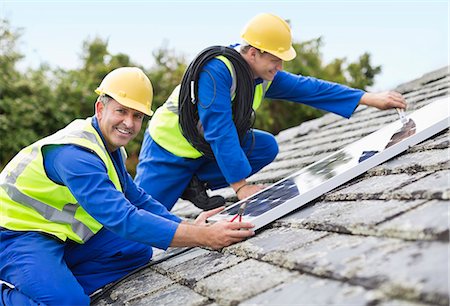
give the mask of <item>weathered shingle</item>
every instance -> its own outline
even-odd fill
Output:
[[[323,279],[303,274],[297,277],[290,282],[286,282],[274,288],[243,302],[242,305],[333,305],[371,305],[376,302],[380,294],[375,291],[366,289],[360,286],[356,286],[341,282],[328,279]]]
[[[203,294],[215,300],[218,304],[227,305],[235,305],[240,302],[274,287],[283,282],[295,277],[298,273],[264,262],[251,259],[245,261],[225,270],[201,280],[195,285],[195,289]]]
[[[294,212],[276,221],[248,240],[217,251],[195,248],[168,260],[147,268],[121,282],[103,295],[96,305],[215,305],[299,304],[304,305],[449,305],[449,243],[450,173],[449,128],[390,160],[374,168]],[[275,161],[250,178],[251,183],[272,183],[316,161],[397,119],[395,111],[382,111],[360,106],[350,120],[330,114],[284,131],[277,136],[280,152]],[[395,88],[406,96],[409,111],[418,109],[438,98],[449,97],[450,79],[449,66]],[[200,211],[185,201],[179,201],[173,212],[193,219]],[[212,193],[224,195],[230,203],[237,200],[230,187]]]

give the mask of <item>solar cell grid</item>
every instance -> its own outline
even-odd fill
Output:
[[[396,121],[371,134],[304,168],[258,193],[232,205],[220,213],[210,217],[209,221],[229,220],[238,213],[240,207],[245,208],[242,221],[247,221],[255,224],[255,230],[304,205],[316,198],[404,151],[410,147],[442,131],[450,125],[449,106],[449,97],[444,97],[410,114],[409,116]]]

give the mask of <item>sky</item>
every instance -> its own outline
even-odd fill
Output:
[[[357,1],[275,1],[254,0],[202,1],[152,1],[148,0],[110,1],[66,1],[62,0],[42,1],[0,0],[0,18],[8,19],[12,27],[23,29],[19,44],[19,50],[25,57],[20,66],[37,68],[43,62],[54,68],[59,67],[66,69],[81,67],[80,57],[83,41],[99,37],[108,41],[108,49],[112,54],[124,53],[130,56],[131,60],[148,69],[153,65],[152,52],[163,46],[173,49],[177,55],[183,55],[190,61],[200,50],[213,45],[228,45],[240,41],[240,30],[254,16],[263,12],[272,13],[291,21],[293,41],[299,42],[322,37],[323,43],[321,50],[325,64],[336,58],[346,58],[348,62],[356,61],[365,51],[371,54],[372,65],[382,65],[382,73],[376,77],[372,91],[390,90],[400,84],[420,77],[424,74],[449,65],[449,0],[438,0],[408,1],[404,0],[380,1],[361,0]]]

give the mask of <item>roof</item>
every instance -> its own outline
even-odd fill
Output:
[[[180,254],[148,267],[130,276],[109,289],[94,305],[217,305],[258,304],[347,305],[449,305],[449,224],[450,186],[449,129],[440,133],[393,158],[273,223],[248,240],[217,251],[199,248],[186,249]],[[281,150],[275,161],[250,178],[254,183],[273,183],[397,119],[396,111],[382,111],[360,106],[349,121],[331,113],[282,132],[276,136]],[[416,110],[438,98],[449,97],[450,79],[449,67],[445,67],[396,88],[408,100],[408,110]],[[173,212],[187,218],[194,218],[200,211],[186,202],[179,201]],[[230,203],[237,200],[231,188],[214,191],[225,196]],[[157,252],[154,259],[162,258],[168,254]],[[168,251],[176,254],[176,248]]]

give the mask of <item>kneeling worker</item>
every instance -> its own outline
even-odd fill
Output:
[[[95,116],[82,120],[76,120],[61,130],[21,150],[8,164],[0,174],[0,279],[12,284],[14,289],[1,282],[0,303],[8,305],[90,305],[89,295],[105,285],[118,279],[135,269],[148,263],[152,255],[152,246],[165,250],[170,246],[205,246],[213,248],[220,248],[242,240],[254,234],[250,223],[234,223],[224,222],[207,225],[205,221],[207,217],[218,212],[221,208],[203,213],[191,224],[170,213],[166,208],[136,185],[126,170],[124,163],[124,146],[137,135],[140,130],[144,116],[152,114],[150,108],[153,96],[150,80],[139,68],[123,67],[110,72],[104,79],[96,91],[99,96],[95,104]]]
[[[293,60],[296,55],[288,23],[280,17],[265,13],[253,17],[242,31],[243,44],[232,48],[223,46],[207,48],[190,63],[181,83],[162,106],[157,109],[145,133],[138,164],[135,182],[170,210],[179,198],[188,200],[201,209],[208,210],[223,205],[224,199],[220,196],[209,197],[206,191],[231,186],[240,201],[263,189],[261,185],[247,184],[247,178],[256,173],[274,160],[278,152],[278,145],[274,136],[270,133],[252,128],[253,114],[263,102],[264,97],[277,100],[284,100],[304,104],[348,118],[352,115],[358,105],[362,104],[380,109],[405,108],[406,102],[403,96],[396,92],[371,93],[315,78],[292,74],[283,70],[283,62]],[[161,184],[152,183],[161,177]]]

